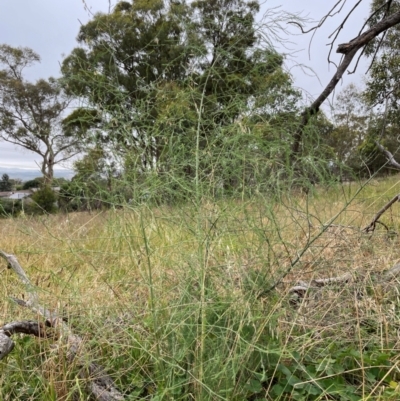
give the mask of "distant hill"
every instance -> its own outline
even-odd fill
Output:
[[[35,169],[28,169],[8,167],[0,167],[0,179],[3,174],[8,174],[11,179],[20,179],[23,181],[28,181],[33,179],[37,177],[41,177],[42,175],[40,171]],[[54,171],[54,176],[57,178],[62,178],[71,179],[75,173],[71,170],[63,169],[58,169]]]

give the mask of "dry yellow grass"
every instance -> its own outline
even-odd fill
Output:
[[[42,290],[41,297],[50,309],[67,308],[67,313],[77,313],[77,309],[105,308],[127,302],[147,302],[148,290],[148,264],[150,260],[154,283],[168,295],[167,289],[177,285],[188,270],[206,267],[211,274],[225,280],[227,275],[236,283],[246,269],[262,270],[267,259],[271,275],[279,274],[286,269],[304,247],[308,247],[296,266],[285,279],[287,286],[301,278],[336,276],[346,271],[383,270],[390,267],[400,259],[399,235],[389,235],[382,226],[373,235],[364,235],[358,230],[366,226],[378,209],[400,189],[399,181],[392,179],[381,184],[374,182],[346,208],[345,202],[355,191],[355,186],[332,190],[307,198],[303,196],[288,198],[279,206],[260,205],[261,200],[244,206],[237,202],[202,205],[200,216],[190,207],[176,209],[168,208],[100,212],[2,220],[0,228],[0,249],[16,255],[34,283]],[[2,321],[9,320],[7,296],[19,296],[24,291],[10,272],[2,270]],[[396,204],[382,218],[394,233],[400,226],[400,211]],[[340,215],[323,234],[324,227],[336,215]],[[318,239],[309,246],[309,241],[319,235]],[[150,254],[146,252],[146,243]]]
[[[205,202],[196,210],[193,206],[127,209],[94,213],[78,213],[0,220],[0,249],[17,256],[18,260],[38,289],[41,303],[50,310],[66,315],[91,345],[91,336],[96,335],[96,348],[120,349],[124,334],[116,338],[114,322],[135,316],[135,331],[146,333],[143,322],[153,309],[161,316],[177,313],[176,304],[183,309],[199,295],[203,302],[213,303],[216,297],[201,292],[205,282],[222,298],[229,297],[239,310],[249,307],[248,292],[259,295],[261,304],[272,294],[261,294],[282,277],[282,282],[273,291],[280,300],[273,310],[284,310],[274,331],[300,349],[310,346],[298,333],[314,331],[313,346],[330,336],[333,341],[346,341],[360,335],[363,323],[372,321],[380,328],[382,348],[398,345],[391,325],[397,324],[391,300],[397,295],[394,284],[390,290],[373,283],[374,275],[391,267],[400,260],[400,207],[397,203],[381,218],[392,232],[378,226],[375,233],[367,235],[360,230],[367,225],[379,208],[400,191],[400,182],[395,178],[372,183],[347,204],[357,190],[356,184],[328,190],[319,189],[311,196],[300,195],[288,197],[277,206],[262,198],[244,203],[237,201]],[[15,320],[36,318],[32,313],[10,302],[10,297],[23,298],[25,289],[3,263],[1,274],[0,321],[4,323]],[[355,276],[353,284],[318,290],[305,299],[297,309],[290,308],[288,301],[288,289],[300,280],[338,276],[349,271]],[[67,398],[69,374],[64,368],[63,356],[45,354],[43,372],[54,383],[59,399]]]

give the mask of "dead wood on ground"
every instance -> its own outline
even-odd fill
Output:
[[[63,337],[67,346],[67,355],[69,363],[75,362],[79,367],[79,378],[84,379],[88,384],[88,389],[97,401],[120,401],[125,400],[123,396],[115,386],[113,381],[110,376],[106,373],[102,367],[92,362],[88,364],[85,358],[84,342],[81,337],[73,333],[70,327],[59,317],[40,305],[38,295],[35,287],[31,282],[15,256],[0,250],[0,257],[6,261],[8,267],[14,271],[25,286],[28,297],[28,301],[12,299],[21,306],[29,308],[39,316],[45,318],[45,325],[38,321],[28,321],[12,322],[0,327],[0,360],[7,355],[13,350],[14,346],[11,336],[17,333],[31,334],[37,337],[47,337],[57,335],[53,333],[49,334],[49,329],[52,329]]]

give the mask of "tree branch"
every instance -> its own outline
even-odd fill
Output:
[[[292,154],[295,155],[299,154],[304,129],[309,121],[310,117],[318,113],[319,109],[322,104],[332,92],[350,64],[358,50],[363,47],[380,34],[400,22],[400,11],[399,11],[381,21],[365,32],[349,42],[338,45],[337,53],[345,54],[336,72],[330,82],[316,100],[307,108],[303,111],[300,123],[294,135],[292,147]]]
[[[301,30],[302,33],[305,34],[314,31],[323,26],[323,25],[328,18],[329,17],[333,17],[333,16],[341,11],[345,3],[346,2],[343,3],[339,9],[339,10],[334,11],[343,0],[338,0],[337,2],[331,9],[328,13],[324,15],[318,24],[307,30],[304,30],[303,26],[299,23],[296,21],[289,21],[289,24],[297,25]]]
[[[400,170],[400,163],[397,162],[394,157],[392,153],[387,150],[377,141],[375,141],[376,146],[378,147],[381,152],[385,155],[387,159],[389,164]]]
[[[376,224],[380,221],[378,221],[381,216],[396,202],[400,200],[400,193],[393,198],[382,208],[378,211],[368,226],[367,226],[362,230],[366,232],[367,233],[372,232],[375,230]]]
[[[33,335],[37,337],[50,337],[47,335],[45,327],[40,323],[36,321],[18,321],[9,323],[0,328],[0,360],[9,354],[13,349],[15,345],[10,337],[15,334],[20,333],[26,334]]]

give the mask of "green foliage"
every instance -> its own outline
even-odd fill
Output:
[[[330,298],[307,297],[299,310],[292,309],[284,295],[299,269],[299,276],[322,272],[334,257],[347,261],[351,238],[344,233],[356,217],[346,217],[352,197],[351,188],[328,194],[326,203],[313,204],[313,183],[330,181],[344,166],[353,167],[356,152],[370,158],[372,139],[383,120],[368,118],[354,87],[345,92],[336,111],[334,125],[322,114],[312,118],[302,137],[302,155],[291,160],[293,129],[298,125],[298,95],[283,67],[283,57],[262,40],[256,26],[258,3],[239,0],[194,1],[190,3],[140,0],[119,2],[110,14],[97,14],[79,32],[80,45],[63,61],[64,90],[83,99],[88,108],[79,108],[60,122],[64,135],[86,145],[84,157],[74,163],[75,178],[63,183],[58,198],[59,208],[68,212],[110,208],[106,213],[73,213],[49,231],[50,217],[35,219],[23,232],[22,249],[52,259],[47,279],[44,267],[32,269],[39,273],[37,283],[50,281],[52,288],[71,312],[70,325],[86,339],[72,367],[63,358],[63,348],[46,356],[45,339],[19,341],[22,355],[1,366],[7,379],[3,388],[8,397],[38,400],[61,398],[56,386],[65,385],[63,399],[89,399],[86,383],[77,378],[80,361],[103,364],[127,399],[200,401],[323,400],[358,400],[364,397],[396,397],[397,357],[387,340],[391,321],[382,315],[376,323],[379,341],[361,335],[363,310],[378,303],[377,297],[359,300],[352,288],[349,303],[344,290],[337,298],[341,313],[334,314]],[[33,195],[38,211],[53,212],[56,195],[47,185]],[[347,246],[340,249],[341,234],[322,239],[334,222],[343,232]],[[291,190],[299,186],[311,191],[294,197]],[[47,291],[39,293],[52,306],[56,302]],[[339,334],[333,339],[329,337],[333,325]],[[334,285],[328,289],[332,298],[336,296]],[[54,243],[58,252],[47,252]],[[41,370],[45,360],[50,368]],[[38,241],[45,238],[42,250]]]
[[[83,108],[77,108],[66,117],[62,121],[62,125],[64,136],[78,138],[83,140],[88,131],[88,130],[100,127],[101,118],[96,110],[92,110]]]
[[[98,147],[89,150],[85,156],[81,159],[76,161],[74,164],[74,169],[76,173],[72,180],[79,180],[83,181],[90,180],[94,181],[99,180],[103,178],[111,182],[112,177],[117,174],[116,165],[109,160],[107,160],[107,156],[102,148],[98,146]],[[111,191],[111,183],[109,188]]]
[[[388,102],[392,111],[391,116],[396,121],[396,115],[395,111],[398,107],[400,91],[397,83],[400,77],[399,59],[400,43],[400,29],[398,24],[390,29],[381,37],[376,38],[367,48],[365,53],[369,57],[374,57],[375,53],[380,56],[375,58],[370,71],[367,86],[366,95],[368,100],[371,105],[382,105]],[[383,0],[373,0],[371,3],[371,17],[368,21],[368,25],[372,26],[384,18],[400,10],[400,2],[397,0],[386,2]]]
[[[69,179],[67,179],[63,177],[58,177],[60,178],[54,178],[52,184],[53,187],[58,187],[63,185],[69,182]]]
[[[364,91],[351,83],[341,91],[337,97],[333,111],[333,128],[330,133],[325,139],[327,145],[331,147],[334,155],[332,162],[336,168],[342,167],[341,177],[349,179],[355,176],[370,176],[374,174],[390,173],[392,169],[387,163],[387,159],[378,148],[374,142],[378,141],[381,145],[387,147],[395,156],[398,150],[398,146],[396,126],[387,119],[388,115],[382,115],[378,110],[371,110],[368,98],[368,89]]]
[[[90,179],[82,181],[76,179],[61,186],[58,196],[58,202],[60,210],[67,212],[82,211],[87,211],[110,207],[112,205],[113,195],[107,191],[104,181],[100,181],[95,179]]]
[[[357,349],[349,347],[341,348],[333,344],[325,351],[319,350],[318,354],[312,354],[302,355],[298,352],[294,352],[286,359],[284,365],[281,361],[274,369],[276,383],[271,388],[272,399],[287,400],[309,401],[320,400],[322,396],[327,399],[350,401],[359,401],[362,396],[356,389],[366,382],[367,386],[371,388],[383,381],[387,386],[391,381],[396,381],[396,375],[393,371],[393,365],[391,361],[395,354],[376,350],[369,352],[360,353]],[[393,389],[388,386],[382,395],[390,397],[393,393]],[[364,372],[358,369],[361,363],[364,367]]]
[[[32,199],[35,203],[36,210],[40,213],[52,213],[56,211],[56,206],[55,204],[57,200],[57,196],[53,190],[48,186],[44,186],[37,191],[32,195]]]
[[[124,185],[118,182],[119,173],[114,163],[109,160],[102,148],[97,147],[90,150],[82,159],[75,161],[74,166],[76,173],[71,182],[66,182],[62,183],[59,195],[58,201],[60,208],[65,211],[79,211],[92,210],[111,207],[114,204],[125,203],[126,196],[122,196]]]
[[[387,145],[394,143],[400,125],[399,112],[400,102],[400,89],[398,84],[400,77],[400,27],[397,25],[390,29],[381,37],[375,39],[366,49],[366,55],[371,58],[374,57],[374,61],[369,71],[366,89],[364,93],[367,104],[374,109],[380,121],[380,127],[379,131],[375,133],[375,138],[383,138]],[[381,19],[390,15],[400,10],[400,2],[396,0],[388,2],[381,0],[374,0],[371,4],[371,8],[372,16],[367,23],[371,26],[376,23]],[[389,146],[389,150],[393,153],[397,150],[398,143],[393,146]]]
[[[3,174],[1,179],[0,182],[0,191],[11,191],[13,186],[9,178],[8,174]]]
[[[25,190],[33,188],[40,188],[43,184],[43,180],[41,179],[35,178],[35,179],[24,182],[23,187],[24,191]]]
[[[334,129],[327,139],[327,144],[332,147],[335,154],[335,162],[339,165],[345,166],[354,173],[359,173],[365,169],[365,153],[360,154],[359,149],[366,139],[370,121],[371,114],[368,110],[363,97],[361,89],[354,84],[348,84],[339,94],[335,100],[333,115]]]
[[[389,165],[386,157],[379,149],[376,144],[377,141],[391,152],[397,160],[399,153],[399,144],[397,138],[397,129],[392,126],[385,126],[385,121],[383,121],[382,117],[378,115],[371,118],[366,137],[363,143],[358,147],[358,151],[365,165],[368,169],[368,174],[386,173],[384,174],[396,173],[396,169]]]
[[[82,97],[89,106],[86,110],[81,109],[66,123],[74,134],[88,141],[88,147],[103,149],[111,166],[122,166],[120,187],[130,185],[131,198],[140,202],[144,194],[159,202],[191,198],[199,183],[213,193],[224,196],[234,192],[244,194],[250,186],[252,191],[262,190],[257,185],[270,179],[277,168],[283,171],[282,162],[286,157],[291,136],[290,132],[296,120],[298,93],[292,86],[290,76],[282,69],[283,59],[262,37],[258,31],[255,17],[259,7],[258,3],[241,0],[209,1],[170,3],[160,1],[120,3],[111,14],[96,14],[92,21],[81,27],[78,37],[81,47],[75,49],[63,62],[64,86],[69,93]],[[107,176],[109,169],[107,165],[100,175]],[[286,174],[281,171],[279,180]]]
[[[23,207],[22,202],[21,200],[17,200],[4,198],[0,198],[0,217],[7,217],[16,216],[21,212]]]

